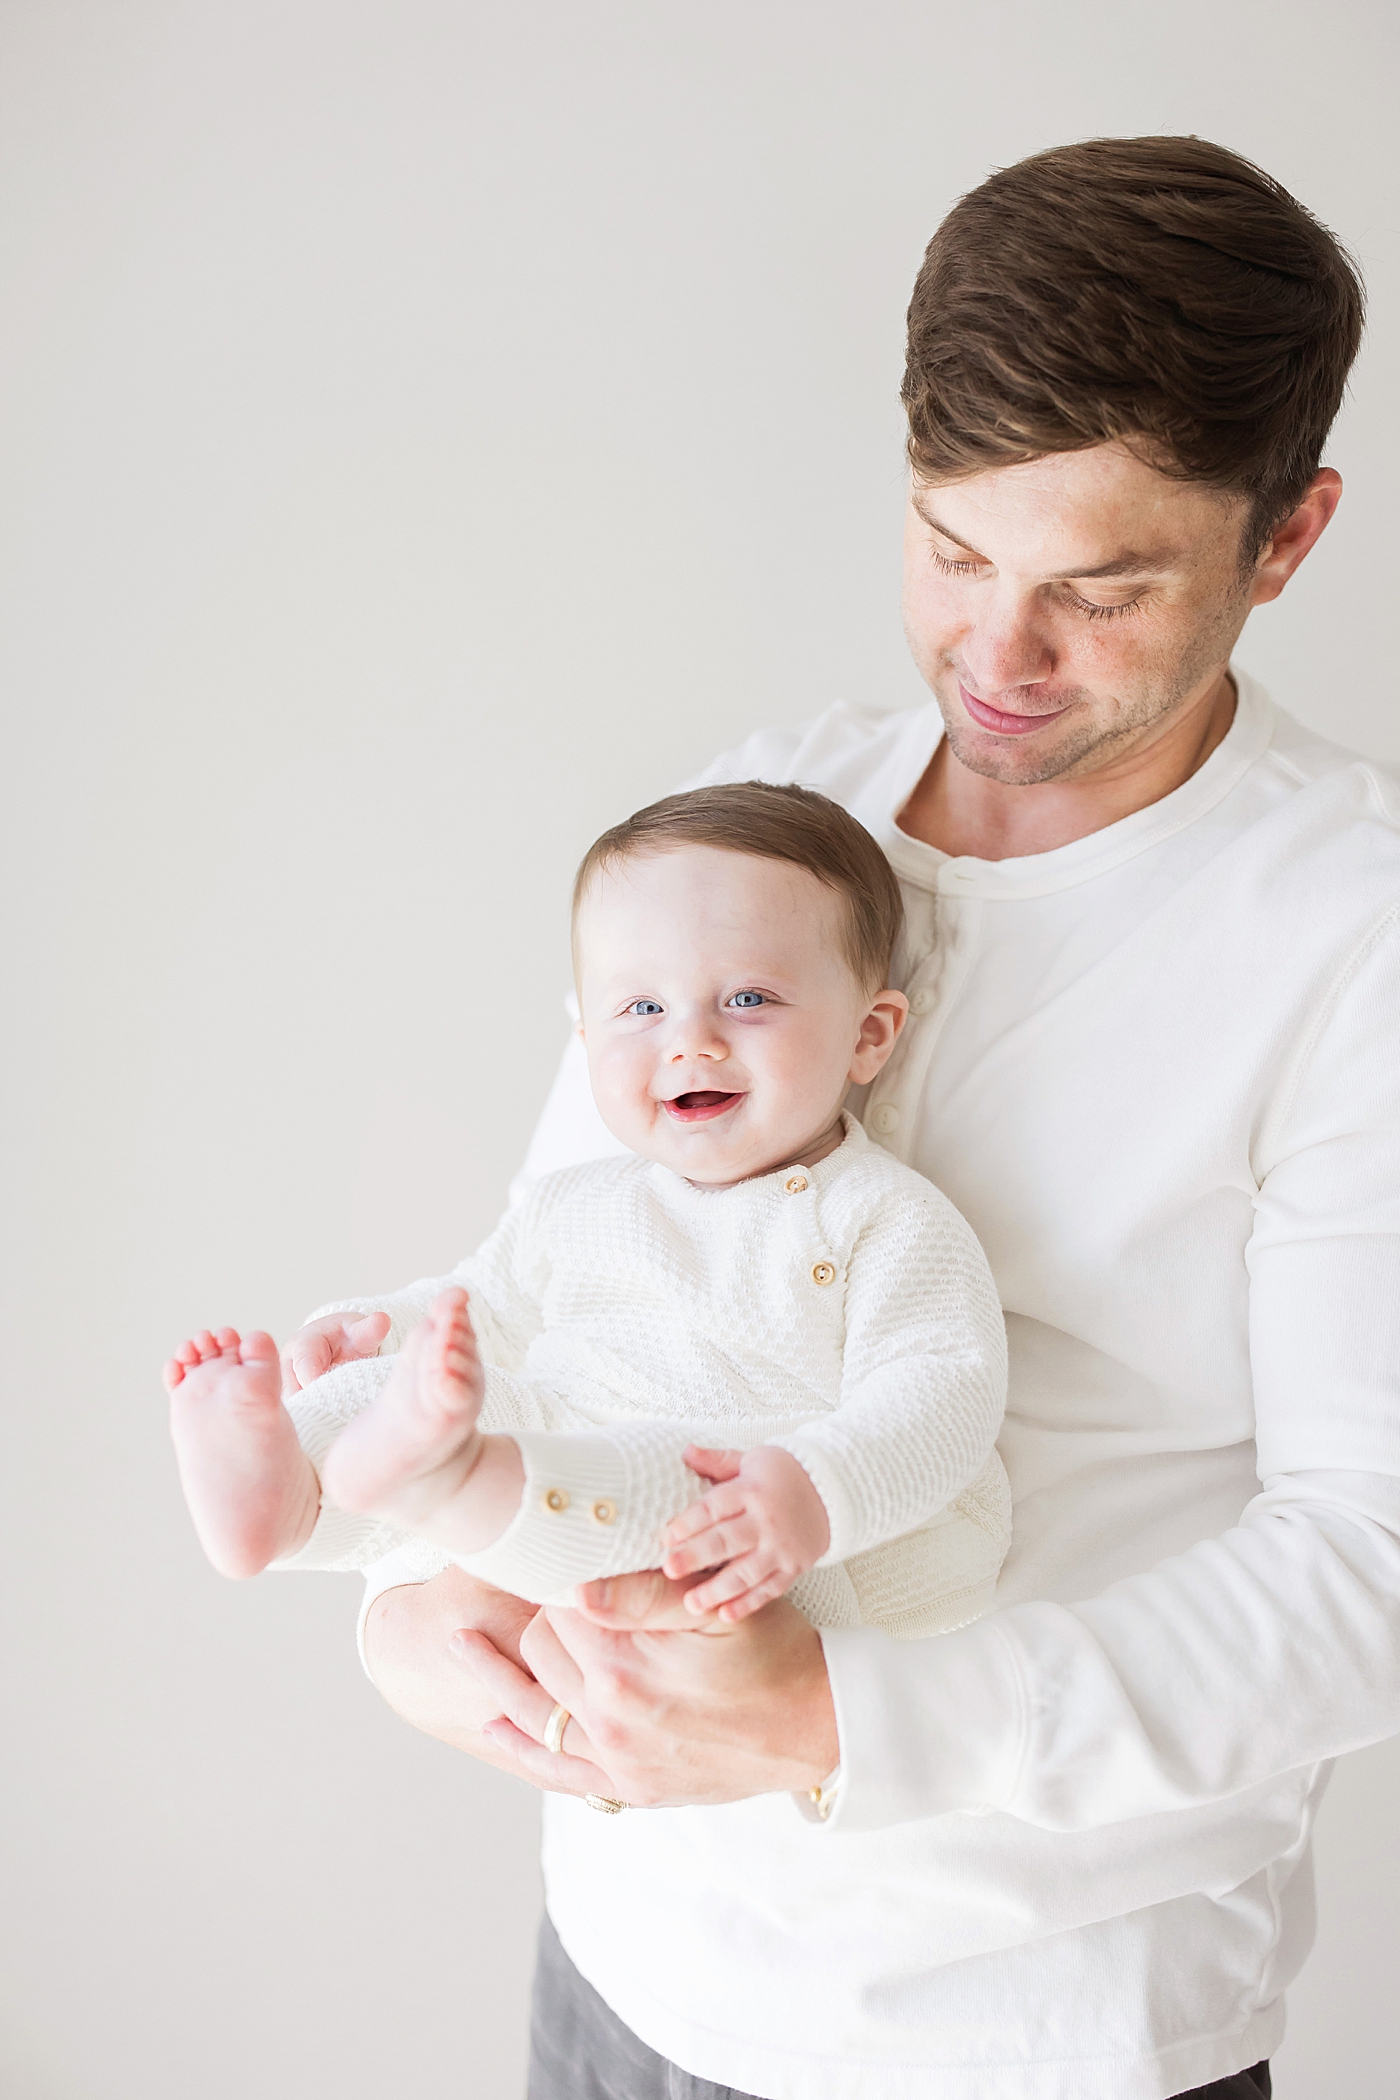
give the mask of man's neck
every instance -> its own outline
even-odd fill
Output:
[[[995,861],[1047,852],[1102,829],[1162,799],[1194,775],[1224,738],[1233,720],[1237,698],[1231,675],[1223,671],[1214,688],[1148,743],[1074,777],[1028,784],[1010,784],[975,773],[955,757],[945,737],[896,820],[900,830],[950,855]]]

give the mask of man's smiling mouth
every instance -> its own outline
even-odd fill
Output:
[[[684,1093],[672,1100],[663,1101],[661,1105],[672,1119],[682,1123],[691,1124],[712,1120],[725,1113],[744,1099],[743,1093],[704,1090]]]

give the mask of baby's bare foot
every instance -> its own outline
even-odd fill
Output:
[[[267,1333],[255,1332],[243,1337],[228,1327],[215,1334],[206,1330],[186,1343],[164,1367],[164,1380],[171,1399],[171,1426],[181,1481],[201,1544],[217,1570],[237,1579],[258,1573],[273,1560],[298,1549],[314,1529],[319,1506],[319,1483],[280,1398],[278,1348]]]
[[[384,1518],[454,1546],[456,1526],[443,1516],[469,1479],[486,1443],[476,1427],[486,1382],[468,1312],[466,1292],[455,1287],[438,1295],[422,1322],[411,1332],[378,1399],[346,1428],[327,1457],[323,1470],[327,1496],[341,1508]]]

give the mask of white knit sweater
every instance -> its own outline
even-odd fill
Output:
[[[793,1590],[794,1601],[820,1626],[878,1625],[899,1636],[920,1637],[968,1622],[988,1603],[1009,1542],[1009,1493],[994,1445],[1005,1402],[1005,1336],[999,1302],[980,1246],[960,1215],[928,1180],[881,1150],[849,1116],[843,1143],[823,1161],[712,1191],[632,1156],[597,1160],[548,1176],[451,1277],[424,1280],[393,1296],[332,1309],[387,1309],[394,1322],[378,1359],[334,1370],[290,1403],[305,1449],[319,1461],[349,1417],[383,1385],[392,1352],[447,1282],[465,1285],[488,1370],[482,1426],[516,1436],[527,1470],[520,1511],[496,1544],[459,1562],[481,1578],[538,1602],[564,1602],[580,1581],[659,1564],[664,1526],[706,1487],[680,1458],[687,1441],[724,1446],[780,1445],[798,1458],[820,1493],[832,1527],[829,1553]],[[287,1566],[365,1567],[402,1543],[403,1534],[325,1506],[310,1542]]]

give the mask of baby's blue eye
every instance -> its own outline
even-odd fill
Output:
[[[644,998],[633,1001],[628,1010],[636,1014],[647,1017],[660,1014],[663,1009],[658,1002]]]
[[[752,1008],[764,1003],[764,995],[756,991],[747,990],[734,994],[730,1003],[739,1008]]]

